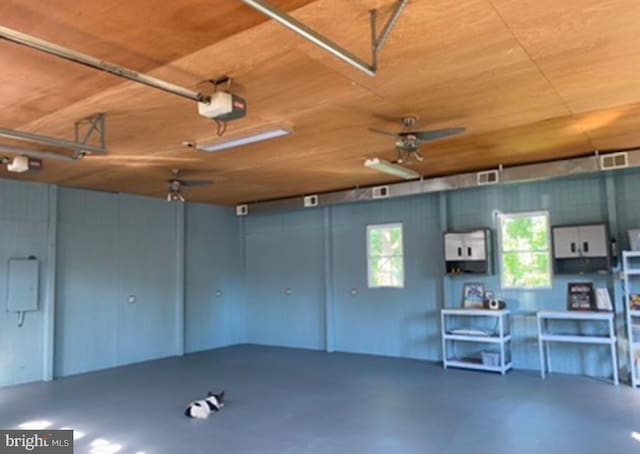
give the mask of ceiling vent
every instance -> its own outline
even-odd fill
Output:
[[[621,152],[619,153],[615,153],[604,155],[600,157],[600,164],[602,170],[609,170],[620,169],[625,168],[629,166],[628,157],[628,152]]]
[[[318,195],[312,195],[308,196],[304,196],[304,207],[306,208],[317,207],[318,205]]]
[[[242,205],[240,205],[236,206],[236,215],[239,217],[247,216],[249,211],[247,203]]]
[[[380,186],[372,188],[372,199],[381,199],[388,198],[389,196],[389,187],[390,186],[386,185],[384,186]]]
[[[491,170],[489,171],[477,172],[477,183],[479,186],[497,184],[499,183],[499,170]]]

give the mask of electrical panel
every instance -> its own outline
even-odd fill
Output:
[[[7,310],[10,312],[21,312],[36,311],[38,307],[39,262],[36,258],[30,258],[28,259],[13,259],[9,260],[9,273]]]

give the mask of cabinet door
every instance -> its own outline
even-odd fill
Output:
[[[606,229],[604,225],[594,225],[592,226],[585,226],[579,227],[578,237],[579,235],[579,248],[583,257],[607,257],[607,240]]]
[[[464,235],[455,233],[448,233],[444,235],[445,247],[445,261],[458,261],[465,260],[464,243]]]
[[[475,231],[465,235],[465,242],[464,247],[467,260],[476,260],[481,261],[486,260],[486,236],[484,231]]]
[[[579,242],[578,227],[558,227],[560,228],[553,228],[554,258],[578,258],[580,255],[579,248],[580,250]]]

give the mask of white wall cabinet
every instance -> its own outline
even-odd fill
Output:
[[[591,272],[606,272],[610,268],[609,245],[607,226],[603,223],[594,225],[572,226],[559,226],[553,228],[553,249],[556,274],[571,274]]]
[[[449,232],[444,234],[444,250],[446,265],[446,270],[448,274],[491,274],[491,252],[490,231],[479,229],[467,232]]]
[[[487,254],[487,244],[486,233],[483,229],[477,231],[462,233],[445,233],[445,257],[447,261],[458,261],[481,260],[486,260]]]
[[[450,261],[465,260],[465,249],[464,245],[465,241],[465,234],[455,233],[445,233],[445,260]]]
[[[554,257],[562,259],[567,258],[592,257],[608,257],[608,243],[606,225],[590,225],[588,226],[554,227],[553,231],[554,249]]]

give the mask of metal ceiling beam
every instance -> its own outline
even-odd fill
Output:
[[[0,137],[15,140],[49,146],[62,148],[79,152],[102,154],[106,152],[105,148],[75,142],[26,132],[2,128],[0,128]]]
[[[95,69],[109,73],[116,76],[194,101],[208,103],[211,99],[203,94],[154,77],[139,73],[133,70],[96,58],[83,53],[72,50],[6,27],[0,26],[0,38],[39,51],[76,63]]]
[[[319,47],[359,70],[372,77],[376,75],[377,67],[377,58],[379,53],[409,0],[400,0],[397,4],[389,19],[384,26],[380,37],[376,37],[375,27],[376,25],[376,10],[371,11],[372,42],[373,56],[373,63],[369,64],[334,42],[316,32],[287,13],[262,0],[241,0],[242,2],[275,21]]]
[[[0,145],[0,153],[15,154],[28,156],[37,158],[52,159],[67,161],[74,161],[81,158],[77,158],[59,153],[52,152],[40,150],[25,149],[17,147],[8,146],[4,145]]]

